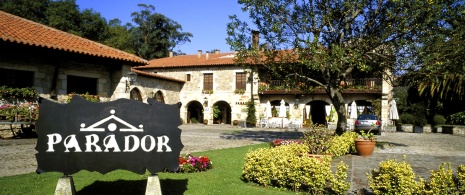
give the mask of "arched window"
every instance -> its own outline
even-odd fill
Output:
[[[163,94],[161,91],[157,91],[153,97],[154,100],[158,102],[165,103],[164,99]]]
[[[130,99],[140,101],[142,102],[142,99],[140,91],[136,88],[133,88],[130,92]]]

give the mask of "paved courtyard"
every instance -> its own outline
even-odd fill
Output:
[[[379,162],[388,159],[396,159],[401,162],[403,155],[406,155],[406,160],[411,164],[416,175],[427,179],[430,175],[429,170],[437,170],[439,166],[442,162],[450,162],[453,170],[455,171],[458,165],[465,164],[465,137],[446,134],[440,134],[432,133],[428,134],[408,133],[394,132],[396,133],[386,133],[382,136],[378,136],[378,142],[384,143],[382,148],[377,148],[371,157],[363,157],[355,155],[347,155],[333,160],[333,166],[342,161],[349,165],[349,174],[351,185],[350,193],[355,193],[360,189],[368,189],[365,175],[369,170],[379,167]],[[216,149],[245,146],[258,143],[262,143],[281,138],[286,139],[298,138],[303,135],[301,131],[277,129],[240,128],[235,126],[225,125],[183,125],[179,127],[182,131],[181,139],[184,145],[182,153],[204,151]],[[35,152],[36,139],[0,139],[0,176],[6,176],[34,172],[37,165],[35,157]]]

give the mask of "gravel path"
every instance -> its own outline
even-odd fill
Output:
[[[302,131],[288,131],[280,129],[258,129],[254,128],[248,129],[244,129],[228,125],[183,125],[179,127],[182,131],[181,139],[184,147],[181,153],[205,151],[209,150],[236,147],[244,146],[258,143],[262,143],[281,138],[286,139],[302,137]],[[376,153],[382,154],[386,153],[405,154],[417,154],[445,156],[465,156],[465,137],[442,134],[425,134],[403,133],[388,133],[378,137],[378,141],[385,142],[384,148],[377,148]],[[35,155],[36,152],[35,147],[37,140],[33,138],[29,139],[16,139],[8,138],[6,139],[0,139],[0,176],[6,176],[34,172],[37,166]],[[2,137],[6,137],[4,133]]]

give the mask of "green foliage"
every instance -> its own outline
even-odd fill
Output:
[[[457,188],[461,193],[462,191],[462,194],[465,194],[465,165],[460,165],[457,170],[457,174],[456,178]]]
[[[46,15],[46,11],[49,6],[50,2],[50,0],[2,0],[0,4],[0,10],[10,13],[14,15],[34,21],[35,21],[42,24],[47,24],[48,20]]]
[[[411,114],[410,114],[404,113],[406,114],[401,114],[400,116],[400,120],[402,124],[414,124],[415,120],[415,117]]]
[[[343,156],[343,155],[355,152],[355,144],[354,140],[358,137],[357,133],[352,131],[348,131],[339,136],[333,136],[329,142],[330,142],[329,147],[327,151],[327,153],[331,154],[335,157]]]
[[[334,137],[337,136],[334,131],[331,131],[327,129],[322,125],[317,126],[315,125],[311,125],[307,130],[303,132],[304,136],[303,139],[303,143],[308,146],[309,150],[308,153],[313,154],[321,155],[322,154],[328,154],[327,150],[328,150],[331,144],[330,140]]]
[[[380,162],[379,170],[375,169],[371,170],[371,175],[367,172],[368,183],[374,194],[403,194],[407,195],[411,194],[415,194],[418,188],[419,184],[415,180],[415,175],[410,164],[404,160],[402,162],[398,162],[394,159],[384,161]]]
[[[100,102],[100,99],[98,95],[92,95],[87,92],[84,94],[79,94],[71,93],[73,94],[68,94],[68,99],[65,101],[68,103],[71,101],[73,96],[76,95],[80,96],[86,100],[92,102]]]
[[[213,117],[216,118],[218,117],[218,114],[222,111],[219,110],[217,105],[215,105],[215,107],[214,105],[212,109],[213,111]]]
[[[165,57],[169,55],[169,51],[172,51],[176,45],[182,44],[190,41],[192,34],[187,32],[181,32],[182,26],[175,21],[159,13],[155,12],[155,7],[151,5],[138,4],[140,11],[131,13],[133,22],[138,25],[130,28],[130,31],[134,40],[133,43],[133,48],[138,56],[148,60],[152,59]]]
[[[440,115],[434,115],[433,121],[434,123],[434,125],[441,125],[446,124],[446,118],[444,116]]]
[[[456,185],[455,185],[453,172],[450,166],[450,163],[444,163],[444,162],[440,165],[438,170],[431,170],[431,175],[429,184],[427,185],[427,189],[429,189],[432,194],[455,194],[456,189]]]
[[[255,125],[257,120],[256,119],[256,115],[255,117],[256,110],[255,105],[253,101],[253,100],[247,102],[247,116],[246,121],[251,124],[254,125]]]
[[[1,86],[0,89],[0,98],[5,100],[10,101],[14,99],[32,99],[38,97],[38,94],[33,87],[19,88],[14,88],[6,86]]]
[[[375,137],[373,133],[371,133],[371,129],[372,130],[371,128],[369,131],[365,133],[365,131],[363,130],[361,130],[359,135],[358,135],[357,139],[370,140],[375,140]]]
[[[303,190],[308,191],[312,194],[316,194],[331,191],[340,194],[349,189],[349,185],[345,180],[347,176],[347,166],[342,163],[338,166],[336,174],[333,176],[331,169],[331,157],[325,157],[320,160],[306,155],[309,149],[307,145],[303,144],[291,144],[270,148],[262,148],[248,152],[245,156],[245,163],[243,167],[242,177],[245,181],[257,183],[264,186],[272,186],[280,188],[287,188],[296,191]],[[333,189],[327,189],[328,185]]]
[[[389,80],[393,79],[385,71],[396,70],[396,61],[401,61],[406,58],[404,44],[409,40],[417,36],[417,30],[429,24],[424,21],[435,14],[425,10],[425,3],[421,1],[380,1],[376,3],[372,1],[313,1],[309,3],[305,1],[249,0],[243,0],[239,1],[243,11],[250,13],[250,19],[255,25],[242,21],[236,16],[230,16],[230,22],[227,27],[228,38],[226,39],[232,50],[237,51],[236,64],[247,65],[252,69],[262,69],[260,76],[260,81],[266,81],[274,79],[285,80],[288,87],[295,87],[303,90],[313,87],[322,87],[330,98],[338,114],[345,113],[344,100],[340,90],[340,83],[347,78],[368,77],[379,77],[383,76]],[[261,45],[251,47],[252,41],[252,30],[259,32]],[[341,135],[346,127],[342,125],[345,119],[340,115],[336,132]],[[256,26],[256,29],[251,29],[250,26]]]
[[[457,125],[465,125],[465,111],[461,112],[458,112],[453,114],[448,117],[448,124]]]
[[[370,188],[373,190],[374,194],[450,194],[465,194],[465,166],[461,165],[458,167],[456,176],[454,175],[449,163],[444,162],[440,165],[438,170],[430,170],[431,174],[430,180],[429,182],[420,177],[418,183],[415,179],[415,175],[409,163],[405,161],[405,155],[402,162],[398,162],[394,159],[384,161],[380,162],[379,171],[375,169],[371,170],[371,175],[367,172],[367,176]]]
[[[190,119],[191,123],[198,123],[198,121],[195,117]]]

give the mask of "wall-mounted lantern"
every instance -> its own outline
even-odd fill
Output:
[[[204,104],[203,102],[204,107],[208,107],[208,100],[206,96],[204,99]]]
[[[130,71],[132,72],[128,72],[127,74],[127,78],[128,77],[126,81],[126,92],[127,94],[130,90],[130,86],[136,81],[137,77],[137,73]]]
[[[296,98],[294,104],[294,108],[297,109],[299,108],[299,100],[300,99]]]

